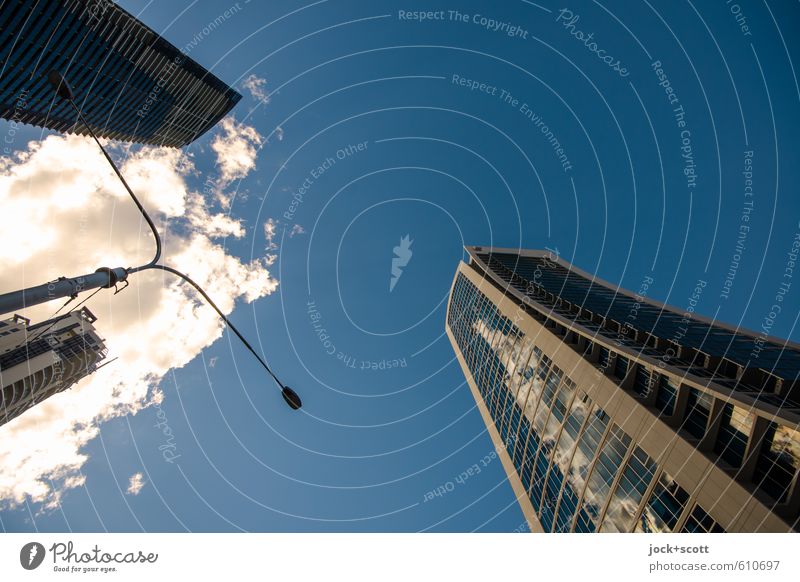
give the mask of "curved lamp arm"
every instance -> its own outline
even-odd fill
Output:
[[[171,267],[164,265],[152,265],[144,268],[166,271],[180,278],[190,284],[195,290],[199,292],[209,305],[216,311],[219,316],[225,323],[237,336],[281,388],[283,397],[287,404],[295,410],[300,408],[302,404],[299,396],[290,388],[282,383],[267,364],[228,318],[218,307],[202,287],[187,275]]]
[[[155,238],[156,248],[154,257],[148,264],[125,269],[125,275],[150,269],[156,269],[172,273],[188,283],[197,290],[225,323],[243,343],[280,387],[284,401],[294,410],[301,408],[302,402],[298,394],[292,389],[281,382],[271,369],[245,338],[202,288],[199,284],[183,273],[171,267],[156,264],[161,257],[162,251],[162,242],[156,227],[154,223],[93,131],[84,118],[74,99],[74,95],[71,88],[65,78],[58,71],[52,70],[48,75],[48,79],[58,96],[69,102],[80,120],[103,153],[151,229]]]
[[[154,223],[145,210],[143,206],[126,181],[122,174],[105,149],[75,103],[73,91],[66,80],[58,71],[52,70],[48,75],[48,79],[59,97],[69,102],[79,119],[96,143],[131,197],[133,201],[148,224],[155,238],[156,249],[153,259],[145,265],[126,269],[128,273],[134,273],[155,265],[161,257],[162,249],[162,242],[156,227]]]

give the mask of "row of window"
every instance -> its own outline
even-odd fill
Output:
[[[87,367],[85,362],[75,361],[62,361],[59,366],[49,366],[33,373],[2,389],[2,401],[0,401],[0,426],[18,416],[37,404],[42,402],[51,396],[68,388],[86,375],[94,371],[93,364]]]
[[[782,425],[770,420],[764,434],[759,436],[760,447],[754,445],[753,450],[758,455],[752,482],[778,502],[785,502],[800,468],[800,430],[795,426]],[[672,417],[676,412],[676,404],[679,387],[673,380],[640,364],[632,365],[626,356],[611,353],[605,348],[600,349],[600,365],[608,370],[610,359],[616,359],[613,375],[622,383],[631,367],[635,367],[633,374],[632,391],[641,398],[648,398],[652,390],[656,390],[654,406],[664,417]],[[732,468],[739,469],[744,465],[748,442],[754,437],[753,430],[756,414],[742,407],[728,402],[722,405],[720,422],[714,442],[713,450]],[[698,440],[705,436],[711,425],[711,414],[715,398],[710,394],[696,388],[686,386],[687,396],[681,419],[681,428]]]
[[[695,319],[688,330],[683,315],[664,308],[659,308],[633,298],[578,275],[560,265],[541,257],[528,257],[506,253],[478,254],[485,263],[503,277],[503,270],[521,279],[521,284],[513,285],[525,293],[531,285],[543,289],[559,298],[618,322],[629,321],[628,317],[632,312],[636,313],[635,328],[661,338],[680,338],[680,344],[717,356],[725,357],[744,365],[751,360],[754,345],[751,337]],[[796,350],[786,348],[778,344],[768,343],[759,355],[759,366],[768,369],[779,368],[800,369],[800,353]]]
[[[716,383],[746,394],[762,402],[782,408],[800,408],[797,398],[789,394],[777,394],[779,377],[787,378],[791,383],[800,365],[799,352],[774,343],[765,344],[758,357],[758,367],[747,368],[751,373],[746,382],[739,377],[739,366],[726,357],[733,355],[726,350],[707,350],[708,346],[724,337],[728,343],[747,347],[748,354],[752,351],[753,338],[696,321],[689,326],[682,325],[679,336],[664,336],[663,330],[647,328],[648,324],[641,316],[652,308],[645,305],[638,306],[636,319],[640,331],[649,331],[643,335],[627,333],[630,329],[614,320],[617,314],[607,308],[598,310],[594,296],[609,298],[622,302],[631,301],[628,297],[583,278],[544,258],[524,257],[500,253],[490,255],[478,254],[493,272],[518,291],[549,307],[550,311],[577,322],[593,334],[605,336],[642,354],[657,357],[668,355],[672,364],[685,369],[687,374],[713,379]],[[675,350],[679,349],[678,344],[691,345],[703,352],[724,355],[715,368],[706,368],[702,357],[694,363],[677,358],[656,340],[658,335],[672,338]],[[532,315],[556,335],[574,344],[579,336],[545,314],[533,310]],[[667,310],[656,309],[666,319],[678,316]],[[576,297],[569,290],[577,285],[581,290],[582,296]],[[563,278],[563,285],[554,285],[553,277]],[[686,359],[695,361],[696,356],[689,352],[683,355]],[[684,341],[690,336],[700,344]]]
[[[540,350],[464,277],[460,274],[454,288],[447,322],[472,374],[543,527],[547,531],[674,531],[690,497],[668,474],[658,471],[658,467],[604,411]],[[683,531],[717,531],[721,528],[697,505],[686,518]]]

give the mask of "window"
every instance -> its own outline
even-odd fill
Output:
[[[683,527],[680,533],[724,533],[724,529],[698,504],[696,504]]]
[[[551,415],[548,421],[542,436],[542,441],[535,466],[536,475],[531,489],[530,496],[534,506],[538,511],[540,508],[540,503],[545,483],[549,474],[552,481],[553,477],[553,471],[549,471],[550,460],[556,444],[556,439],[558,435],[560,424],[555,415]],[[551,510],[549,523],[552,523],[552,503],[548,503],[547,507]],[[544,517],[540,512],[539,514],[540,519]]]
[[[592,532],[597,530],[599,517],[609,493],[610,487],[614,480],[631,441],[630,437],[616,425],[612,425],[611,430],[599,455],[590,475],[576,523],[575,532]]]
[[[565,377],[564,381],[561,388],[558,392],[552,408],[552,413],[559,421],[563,421],[564,417],[571,402],[575,389],[575,383],[570,379]]]
[[[708,422],[713,401],[712,396],[698,389],[690,388],[688,394],[687,406],[685,414],[683,426],[690,434],[699,439],[704,436]]]
[[[5,370],[25,362],[34,357],[45,353],[51,350],[49,343],[44,339],[34,339],[0,356],[0,369]]]
[[[535,473],[530,495],[534,507],[538,510],[545,481],[547,477],[551,454],[555,447],[560,431],[561,424],[568,405],[574,392],[575,385],[572,381],[566,380],[561,384],[558,380],[564,376],[559,369],[555,367],[548,379],[543,401],[552,406],[551,413],[543,429],[540,433],[542,443],[534,467]],[[556,393],[554,397],[548,395],[549,385],[555,386]]]
[[[651,373],[649,369],[641,365],[637,365],[636,373],[634,379],[633,389],[636,394],[642,398],[646,398],[650,393]]]
[[[567,475],[556,519],[556,531],[562,532],[569,531],[574,516],[578,506],[590,466],[608,423],[608,417],[602,409],[596,408],[588,421],[579,441]]]
[[[607,348],[601,347],[599,351],[599,363],[601,368],[605,371],[609,368],[610,352]]]
[[[542,491],[549,464],[549,454],[552,449],[552,441],[547,440],[543,442],[533,463],[533,476],[529,496],[534,508],[538,512],[540,507],[540,503]]]
[[[614,375],[622,381],[627,375],[629,367],[629,359],[621,355],[617,355],[614,368]]]
[[[677,394],[677,387],[674,382],[664,375],[660,375],[658,382],[658,391],[656,397],[656,406],[665,416],[671,416],[674,412],[675,402]]]
[[[773,422],[769,427],[765,435],[758,458],[754,476],[754,480],[757,485],[777,501],[782,502],[786,500],[788,490],[800,464],[800,431],[786,426],[780,426]]]
[[[562,376],[562,371],[556,366],[554,366],[550,374],[546,379],[543,399],[547,406],[551,406],[557,389],[559,387]]]
[[[501,399],[495,407],[495,423],[498,431],[501,435],[501,438],[505,443],[508,435],[508,427],[510,423],[514,405],[510,399],[501,397]],[[507,392],[504,389],[503,392]]]
[[[544,497],[541,510],[540,520],[545,531],[551,531],[553,527],[553,522],[560,492],[567,473],[574,449],[582,426],[591,405],[591,401],[585,393],[581,393],[573,400],[553,455],[553,459],[544,491]],[[563,394],[567,389],[568,384],[572,382],[568,380],[564,385]]]
[[[514,465],[518,473],[521,471],[523,461],[525,454],[525,445],[526,445],[530,429],[530,421],[523,415],[520,420],[519,434],[513,457]]]
[[[538,363],[536,372],[540,379],[543,380],[545,379],[549,370],[551,366],[552,361],[547,355],[542,355]]]
[[[739,467],[742,462],[753,424],[754,416],[742,408],[731,404],[726,404],[723,409],[721,423],[714,450],[728,463],[734,467]]]
[[[533,464],[538,446],[539,441],[534,430],[529,431],[529,437],[524,449],[522,467],[520,476],[524,487],[527,491],[529,489],[532,479]]]
[[[628,461],[621,478],[612,496],[601,527],[601,532],[627,532],[632,530],[637,511],[647,488],[652,480],[657,467],[655,462],[641,449],[637,445]]]
[[[688,500],[689,496],[687,492],[675,482],[669,474],[662,472],[657,484],[646,504],[643,512],[637,523],[635,532],[670,532],[674,530]]]

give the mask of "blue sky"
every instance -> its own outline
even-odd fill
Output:
[[[707,282],[697,312],[758,331],[773,304],[800,221],[797,154],[800,92],[793,67],[799,55],[797,3],[603,2],[458,2],[458,13],[446,2],[152,2],[129,0],[120,4],[245,95],[232,115],[266,137],[253,172],[235,184],[230,214],[248,227],[245,237],[225,239],[225,250],[245,261],[276,253],[270,273],[280,281],[277,291],[250,304],[239,302],[231,317],[304,400],[302,412],[289,412],[255,361],[229,333],[162,380],[163,403],[101,424],[99,436],[85,445],[84,485],[64,492],[59,509],[43,511],[33,502],[0,510],[5,531],[42,531],[516,531],[524,522],[498,459],[482,462],[493,448],[443,330],[447,293],[464,244],[554,249],[579,267],[634,290],[651,276],[650,297],[685,309],[698,279]],[[800,284],[794,284],[770,333],[799,340]],[[205,176],[217,176],[209,133],[188,148],[200,173],[188,180],[199,191]],[[406,234],[413,240],[410,259],[390,292],[392,250]],[[441,497],[425,498],[476,464],[482,469]],[[264,80],[269,103],[260,102],[242,85],[252,75]],[[740,240],[744,246],[727,299],[722,290]],[[163,426],[169,426],[177,459],[165,463]],[[130,475],[142,472],[144,484],[136,496],[125,493]],[[269,250],[263,223],[276,219],[276,249]],[[745,197],[745,164],[751,150],[753,197]],[[434,18],[419,22],[409,13],[434,10]],[[20,136],[37,140],[42,132],[24,129]],[[229,9],[214,31],[203,30]]]

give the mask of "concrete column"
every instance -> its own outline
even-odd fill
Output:
[[[724,408],[726,403],[721,398],[714,398],[709,416],[709,420],[705,434],[698,445],[698,450],[705,452],[712,452],[718,436],[722,421]]]
[[[788,492],[786,507],[785,509],[787,517],[791,518],[792,516],[796,516],[800,510],[800,473],[795,471],[795,476]]]
[[[768,419],[756,415],[750,437],[747,444],[742,465],[736,476],[737,481],[748,482],[752,481],[762,444],[766,433],[771,423]]]
[[[593,341],[592,350],[588,357],[589,362],[593,363],[597,363],[599,359],[599,355],[601,346],[595,341]]]
[[[678,386],[674,410],[673,415],[665,418],[666,422],[671,426],[679,426],[682,422],[685,413],[688,400],[688,396],[690,388],[688,386],[679,383]]]
[[[620,380],[620,387],[628,391],[632,390],[636,374],[636,366],[628,355],[628,361],[629,360],[627,372],[625,378]]]
[[[657,383],[658,379],[658,376],[654,370],[650,370],[649,389],[647,396],[643,400],[644,405],[651,407],[655,406],[656,398],[658,387]]]

